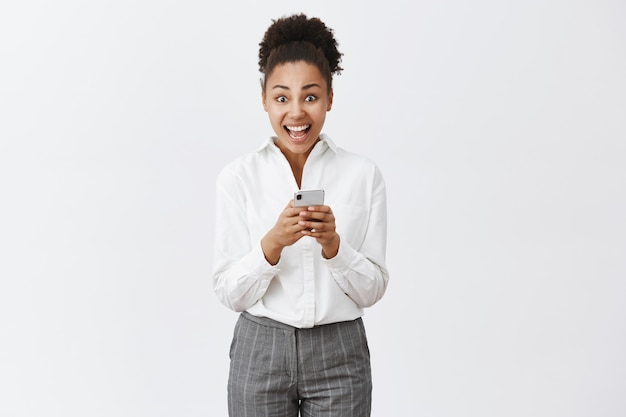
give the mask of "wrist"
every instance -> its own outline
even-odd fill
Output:
[[[276,265],[280,259],[282,251],[282,247],[276,244],[269,238],[266,236],[260,241],[262,251],[267,262],[272,265]]]
[[[328,243],[324,245],[322,245],[322,256],[326,259],[330,259],[335,257],[338,253],[340,241],[339,235],[336,234],[334,238]]]

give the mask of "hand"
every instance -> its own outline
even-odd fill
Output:
[[[279,261],[281,253],[284,247],[292,245],[304,236],[301,232],[305,227],[299,224],[300,219],[299,214],[303,208],[293,208],[293,200],[291,200],[280,214],[275,224],[261,240],[261,246],[266,259],[270,264],[275,265]]]
[[[303,209],[299,212],[299,219],[298,224],[304,228],[300,232],[302,235],[314,237],[318,243],[322,246],[322,253],[325,258],[333,258],[338,252],[340,238],[336,231],[336,227],[334,214],[329,206],[324,205],[322,206],[313,206]]]

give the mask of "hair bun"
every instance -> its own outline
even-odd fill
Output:
[[[337,50],[337,42],[334,37],[332,29],[328,28],[320,19],[315,17],[309,18],[303,14],[297,14],[274,20],[272,24],[267,30],[262,41],[259,45],[259,67],[261,72],[265,73],[268,58],[272,51],[282,45],[294,42],[307,42],[312,44],[317,48],[321,49],[328,62],[331,73],[340,73],[342,69],[339,65],[341,60],[342,53]]]

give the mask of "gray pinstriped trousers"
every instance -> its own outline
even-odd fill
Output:
[[[228,408],[230,417],[297,417],[299,412],[301,417],[370,417],[372,384],[369,350],[362,319],[318,326],[307,329],[298,329],[267,318],[259,318],[244,312],[240,316],[236,324],[230,352],[230,370],[228,386]]]

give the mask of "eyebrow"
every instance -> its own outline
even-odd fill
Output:
[[[316,83],[312,83],[310,84],[304,85],[302,88],[302,90],[306,90],[317,87],[320,88],[322,87],[318,84]],[[286,86],[278,84],[274,86],[273,85],[272,89],[279,89],[290,90],[290,88]]]

